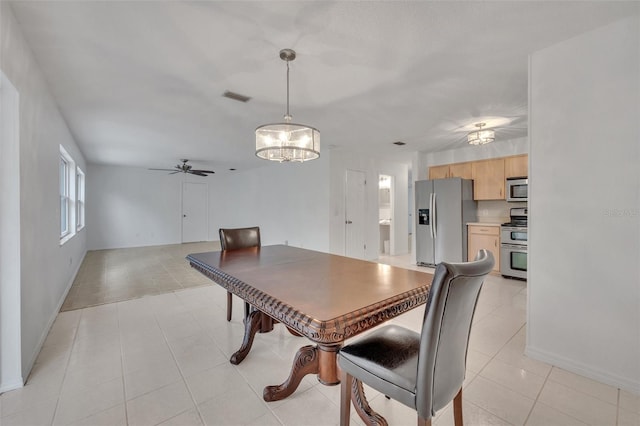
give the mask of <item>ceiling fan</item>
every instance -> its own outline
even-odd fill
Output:
[[[182,163],[175,166],[174,165],[174,169],[164,169],[150,168],[149,170],[169,171],[169,174],[181,173],[190,174],[201,176],[208,176],[208,174],[213,174],[216,172],[208,170],[193,169],[191,165],[187,164],[188,159],[181,159]]]

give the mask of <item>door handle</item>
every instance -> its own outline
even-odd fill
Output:
[[[345,221],[345,224],[352,224],[353,222],[349,220]]]
[[[183,214],[183,218],[187,217],[186,214]]]
[[[430,235],[432,239],[434,238],[433,229],[433,213],[434,209],[433,202],[433,193],[430,193],[429,209],[429,219],[428,217],[429,223],[429,227]]]
[[[433,210],[432,217],[433,237],[435,239],[437,239],[437,194],[433,192]]]

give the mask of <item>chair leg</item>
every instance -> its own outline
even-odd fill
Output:
[[[227,320],[228,322],[231,321],[232,313],[232,294],[231,292],[227,292]]]
[[[454,422],[455,426],[463,426],[463,418],[462,395],[462,387],[454,398],[453,402]]]
[[[350,422],[351,391],[353,377],[347,373],[343,371],[340,378],[341,382],[340,407],[340,426],[348,426]]]
[[[356,411],[360,417],[367,426],[388,426],[388,423],[385,418],[371,408],[366,398],[364,391],[363,384],[360,380],[353,378],[351,387],[352,389],[351,398]]]
[[[423,417],[418,416],[417,425],[420,426],[431,426],[431,418],[427,419],[421,418]]]

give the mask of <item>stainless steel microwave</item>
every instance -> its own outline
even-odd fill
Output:
[[[521,177],[519,178],[508,178],[506,181],[506,192],[507,196],[506,200],[509,202],[524,202],[528,201],[528,177]]]

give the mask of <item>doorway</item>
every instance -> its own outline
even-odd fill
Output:
[[[184,182],[182,194],[182,243],[208,241],[208,191],[207,184],[203,183],[196,183]]]
[[[380,239],[378,251],[382,255],[390,255],[395,254],[394,235],[394,176],[380,174],[378,181],[378,192],[379,230]]]
[[[365,259],[366,244],[365,235],[365,214],[366,210],[365,203],[365,198],[366,176],[364,172],[353,170],[346,170],[345,195],[345,256],[360,259]]]

